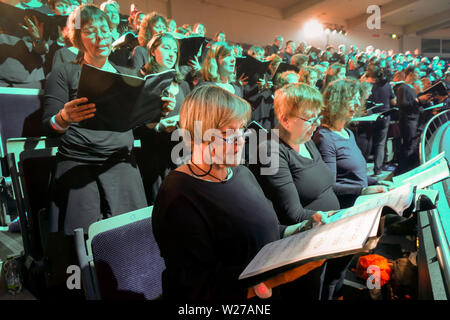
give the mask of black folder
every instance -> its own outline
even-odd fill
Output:
[[[185,37],[187,38],[178,39],[180,46],[180,58],[179,65],[188,65],[188,62],[195,57],[198,53],[201,47],[205,42],[205,37]]]
[[[47,15],[35,10],[29,9],[22,9],[0,2],[0,33],[3,33],[21,38],[30,34],[23,28],[19,24],[26,25],[25,20],[26,15],[34,22],[32,17],[35,16],[39,22],[44,23],[44,40],[52,39],[54,40],[59,37],[58,26],[62,29],[66,24],[68,16],[54,15]]]
[[[162,116],[161,111],[162,106],[161,95],[164,89],[168,87],[172,81],[175,75],[175,70],[169,70],[161,73],[148,75],[144,78],[104,71],[89,65],[83,64],[81,73],[77,95],[78,98],[87,97],[90,103],[95,103],[96,107],[95,117],[80,122],[80,126],[94,130],[103,130],[123,132],[147,123],[158,122]]]
[[[248,82],[251,84],[256,84],[260,78],[263,78],[269,67],[270,61],[261,61],[251,56],[247,56],[240,58],[236,58],[236,62],[237,78],[244,74],[248,77]]]
[[[421,93],[417,94],[417,97],[419,97],[423,95],[430,94],[430,93],[434,96],[438,95],[439,96],[444,96],[448,95],[448,91],[442,81],[440,81]]]

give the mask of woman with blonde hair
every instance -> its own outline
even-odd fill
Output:
[[[356,143],[353,132],[346,127],[361,105],[360,92],[360,84],[355,80],[345,79],[331,82],[326,89],[323,95],[325,107],[322,112],[323,118],[322,124],[314,135],[314,141],[324,161],[329,167],[333,173],[334,179],[334,184],[333,188],[343,209],[352,206],[357,197],[363,194],[370,194],[382,192],[387,192],[387,187],[379,185],[374,185],[377,181],[367,176],[367,163]]]
[[[241,155],[244,143],[244,128],[250,117],[251,109],[249,104],[241,98],[215,85],[203,85],[195,88],[185,100],[180,110],[180,125],[185,146],[190,152],[190,160],[171,172],[163,182],[153,209],[152,222],[154,235],[166,264],[162,276],[163,298],[172,300],[189,301],[207,300],[212,301],[228,299],[245,300],[252,289],[245,286],[238,279],[240,274],[261,248],[266,244],[297,232],[300,225],[283,226],[279,224],[276,214],[249,169],[240,165]]]

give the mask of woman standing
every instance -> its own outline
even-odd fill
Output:
[[[157,34],[163,33],[167,32],[168,25],[167,21],[165,17],[155,12],[151,13],[152,14],[147,14],[140,25],[138,36],[138,40],[139,44],[133,51],[131,58],[132,63],[131,64],[135,69],[139,69],[143,67],[147,62],[148,56],[148,51],[147,46],[149,41]]]
[[[368,66],[366,73],[366,78],[368,82],[372,84],[372,91],[369,100],[374,104],[378,104],[381,106],[374,108],[373,113],[385,112],[391,109],[391,106],[396,104],[396,98],[393,89],[388,80],[385,70],[378,65],[372,64]],[[391,117],[389,115],[384,117],[379,117],[373,124],[372,133],[373,133],[374,161],[374,175],[380,175],[384,161],[385,151],[388,132]]]
[[[159,73],[174,69],[176,74],[172,82],[166,91],[166,95],[161,98],[164,102],[167,110],[171,110],[157,123],[149,123],[135,131],[135,135],[141,139],[141,150],[142,152],[138,158],[143,179],[147,200],[150,205],[154,203],[157,194],[162,181],[171,169],[176,168],[176,164],[171,160],[171,151],[174,145],[171,139],[171,132],[177,127],[177,121],[173,121],[169,120],[171,116],[178,115],[182,103],[185,97],[190,91],[188,83],[183,80],[183,77],[179,71],[179,43],[170,33],[161,33],[154,36],[148,43],[148,61],[140,71],[140,76]]]
[[[213,45],[209,50],[205,59],[201,70],[203,81],[200,85],[209,84],[214,84],[240,97],[243,97],[242,87],[235,82],[236,78],[235,73],[236,56],[233,47],[226,43],[218,43],[217,45]]]
[[[132,131],[116,132],[85,129],[78,123],[95,116],[95,105],[89,102],[87,98],[77,98],[77,90],[82,64],[88,64],[106,71],[119,73],[122,69],[111,64],[108,59],[112,41],[110,20],[104,12],[90,4],[76,9],[77,13],[71,16],[69,23],[71,42],[80,50],[76,63],[62,63],[50,73],[45,94],[43,124],[48,134],[60,134],[61,140],[57,155],[57,163],[53,180],[53,189],[50,209],[51,221],[51,231],[56,232],[60,231],[70,236],[76,228],[82,227],[86,233],[89,225],[99,220],[147,206],[141,178],[131,151],[134,139]],[[76,17],[80,17],[80,27],[77,27]]]

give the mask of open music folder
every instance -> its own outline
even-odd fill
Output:
[[[403,174],[393,177],[392,180],[395,186],[399,186],[407,183],[417,187],[417,188],[422,189],[447,178],[450,176],[449,166],[448,162],[445,157],[445,152],[443,152],[421,165]]]
[[[351,118],[351,122],[372,122],[376,121],[380,118],[381,119],[394,113],[398,111],[398,108],[392,108],[386,111],[372,114],[365,116]]]
[[[181,38],[177,40],[179,42],[180,46],[180,57],[179,64],[180,66],[184,65],[188,65],[190,60],[194,58],[205,43],[206,42],[206,38],[205,37],[197,36],[190,36],[192,37],[187,37]]]
[[[97,130],[105,130],[123,132],[151,122],[157,122],[161,119],[162,113],[162,104],[161,95],[164,89],[168,87],[172,81],[175,75],[175,70],[169,70],[161,73],[148,75],[144,78],[123,74],[105,71],[89,65],[83,64],[81,73],[77,95],[78,98],[87,97],[90,103],[95,103],[96,107],[95,117],[80,122],[80,126],[90,129]]]
[[[379,197],[365,201],[351,208],[342,210],[330,217],[328,223],[267,244],[257,254],[238,278],[252,285],[268,279],[311,261],[333,258],[371,250],[375,247],[382,232],[381,216],[384,208],[389,207],[400,215],[410,206],[414,197],[413,187],[408,184],[383,194]]]
[[[68,16],[56,15],[48,15],[32,9],[21,9],[5,3],[0,2],[0,27],[1,33],[12,35],[20,38],[25,36],[29,36],[29,33],[20,26],[20,24],[25,25],[25,17],[27,17],[34,23],[33,17],[35,17],[39,22],[44,24],[43,30],[44,32],[43,39],[47,40],[51,39],[55,40],[59,37],[58,26],[63,29],[66,24]]]
[[[240,58],[236,58],[236,62],[237,78],[244,74],[248,77],[248,82],[251,84],[256,84],[260,78],[264,77],[269,67],[270,61],[261,61],[251,56],[247,56]]]

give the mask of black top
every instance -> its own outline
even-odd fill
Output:
[[[238,84],[234,83],[230,83],[233,87],[235,92],[233,93],[236,95],[242,98],[243,98],[243,87]],[[198,83],[197,86],[208,85],[218,85],[214,82],[210,81],[202,81]]]
[[[131,64],[133,68],[137,69],[141,69],[148,61],[148,50],[146,47],[140,46],[136,46],[133,51],[132,53],[132,57],[131,58],[132,62]]]
[[[335,183],[333,188],[336,195],[360,195],[363,188],[368,186],[367,165],[359,147],[357,146],[353,132],[349,129],[345,129],[349,136],[348,140],[328,128],[324,127],[319,127],[315,133],[313,138],[321,155],[323,160],[333,172]]]
[[[104,161],[108,159],[115,160],[127,159],[133,146],[134,139],[132,130],[124,132],[118,132],[94,130],[83,128],[77,123],[72,123],[61,137],[58,153],[68,158],[80,161]],[[51,134],[57,133],[50,127],[50,119],[62,109],[66,103],[77,98],[77,94],[78,84],[81,72],[81,65],[72,63],[63,63],[56,67],[49,75],[45,92],[43,122],[44,130]],[[128,71],[125,69],[115,67],[117,70]]]
[[[382,83],[374,83],[372,87],[372,89],[371,96],[367,99],[375,103],[383,103],[383,106],[378,107],[374,109],[373,110],[374,113],[383,112],[391,109],[390,101],[395,98],[395,95],[393,90],[392,87],[389,82],[386,82]]]
[[[271,200],[279,218],[280,223],[287,224],[294,224],[308,219],[318,210],[323,211],[336,210],[340,208],[338,199],[333,191],[334,177],[332,172],[323,161],[315,145],[311,140],[305,143],[305,145],[311,155],[312,159],[307,158],[302,156],[287,144],[280,139],[278,144],[276,139],[271,140],[270,138],[260,143],[258,154],[267,154],[270,160],[266,161],[262,159],[255,165],[250,164],[250,168],[257,178],[267,198]],[[271,170],[264,172],[261,170]],[[273,170],[269,169],[273,166]]]
[[[413,87],[405,83],[399,85],[397,92],[397,103],[399,108],[399,112],[400,116],[405,115],[419,115],[422,109],[417,101],[417,95]]]
[[[179,171],[171,171],[161,186],[153,209],[152,218],[153,231],[166,265],[166,269],[162,274],[163,298],[174,300],[193,300],[246,299],[247,289],[237,280],[240,274],[257,253],[265,244],[278,240],[286,228],[279,225],[276,215],[270,203],[265,197],[255,178],[246,167],[241,166],[233,169],[233,175],[227,182],[217,183],[201,180]]]

